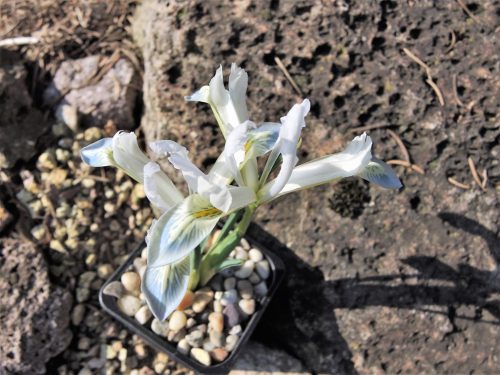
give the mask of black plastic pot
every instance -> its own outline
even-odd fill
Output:
[[[136,257],[140,256],[142,250],[145,246],[144,242],[140,244],[123,265],[120,266],[111,276],[102,287],[99,294],[100,303],[104,310],[127,327],[129,330],[143,338],[143,340],[155,349],[165,353],[171,358],[200,374],[224,374],[229,372],[233,363],[252,334],[282,280],[285,274],[285,266],[281,259],[269,249],[262,245],[258,240],[247,235],[246,238],[252,245],[262,251],[268,261],[270,266],[271,274],[267,281],[268,287],[268,294],[260,299],[256,299],[257,305],[256,311],[245,325],[239,341],[237,345],[227,358],[223,362],[215,364],[211,366],[205,366],[190,357],[179,352],[176,347],[165,339],[157,335],[146,326],[142,326],[134,318],[127,316],[120,311],[118,307],[116,298],[103,294],[104,289],[111,281],[119,281],[122,274],[128,270]]]

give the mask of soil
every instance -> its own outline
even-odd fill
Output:
[[[351,180],[290,195],[260,209],[252,231],[281,253],[289,268],[287,283],[256,332],[255,339],[265,346],[283,351],[296,358],[309,373],[496,373],[500,367],[500,229],[500,156],[500,48],[497,36],[500,29],[500,2],[493,0],[479,2],[469,1],[289,1],[218,3],[191,1],[189,6],[172,2],[165,6],[146,0],[136,19],[134,35],[144,57],[144,114],[141,128],[147,140],[168,137],[183,143],[201,168],[211,165],[223,143],[207,107],[184,102],[182,98],[209,81],[218,63],[237,61],[249,72],[249,110],[254,121],[277,120],[301,97],[308,97],[313,105],[303,136],[301,162],[340,150],[353,136],[367,129],[374,142],[375,155],[385,160],[405,160],[405,148],[414,167],[395,167],[405,187],[398,191],[386,191],[360,181]],[[300,89],[297,93],[276,61],[281,61]],[[481,183],[488,177],[482,189],[475,181],[471,170],[476,168]]]

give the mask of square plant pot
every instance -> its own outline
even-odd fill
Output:
[[[133,263],[136,258],[141,256],[141,251],[146,246],[144,242],[140,244],[137,248],[129,257],[111,276],[102,287],[99,293],[99,297],[100,303],[104,310],[124,325],[131,331],[139,336],[147,343],[156,350],[164,352],[171,358],[200,374],[223,374],[229,372],[234,362],[244,346],[252,334],[257,325],[284,277],[285,273],[285,267],[283,261],[270,249],[265,246],[256,239],[246,234],[245,237],[252,246],[260,250],[269,263],[270,269],[270,275],[266,282],[268,289],[267,294],[262,297],[256,298],[256,307],[255,311],[242,327],[243,330],[236,346],[224,361],[208,366],[202,364],[186,354],[180,353],[175,344],[167,341],[167,339],[156,334],[150,329],[150,320],[146,325],[142,325],[132,317],[126,315],[118,308],[117,299],[109,295],[104,294],[103,291],[107,285],[114,281],[120,281],[122,274],[133,267]]]

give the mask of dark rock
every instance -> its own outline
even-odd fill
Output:
[[[11,168],[19,160],[27,161],[33,157],[37,152],[36,146],[40,136],[48,130],[48,126],[41,112],[32,107],[32,100],[26,86],[26,81],[27,73],[18,55],[0,48],[0,164],[0,168]]]
[[[238,325],[241,321],[241,317],[239,313],[238,309],[235,305],[231,304],[225,307],[223,311],[224,319],[224,325],[227,327],[231,328],[234,326]]]
[[[66,291],[60,288],[51,286],[46,265],[42,255],[32,243],[13,239],[6,239],[1,241],[2,253],[0,260],[0,348],[0,373],[40,374],[45,372],[45,363],[51,358],[62,352],[69,345],[72,336],[68,327],[72,302],[71,295]]]

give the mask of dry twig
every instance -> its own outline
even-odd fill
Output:
[[[457,89],[457,76],[455,73],[452,77],[452,80],[453,92],[455,100],[458,106],[464,106],[463,102],[460,100]]]
[[[480,22],[478,18],[469,10],[467,6],[463,1],[464,0],[456,0],[459,5],[470,18],[475,22],[479,24],[480,24]]]
[[[288,71],[283,63],[280,58],[276,56],[274,59],[278,67],[283,73],[294,89],[298,95],[303,96],[303,92],[302,91]]]
[[[453,178],[452,177],[448,177],[448,182],[453,185],[459,188],[467,190],[471,188],[470,187],[468,184],[464,184],[459,182]]]
[[[484,191],[486,191],[486,189],[483,185],[483,183],[480,178],[476,168],[475,165],[475,164],[471,157],[469,157],[468,160],[468,164],[473,178],[477,185]]]
[[[408,151],[400,137],[393,131],[389,129],[387,130],[390,135],[395,141],[399,147],[403,155],[404,160],[406,160],[409,164],[410,162],[410,156]]]
[[[425,172],[422,167],[419,166],[415,164],[412,164],[405,160],[394,159],[387,161],[387,164],[394,165],[399,165],[410,169],[422,175],[425,175]]]

